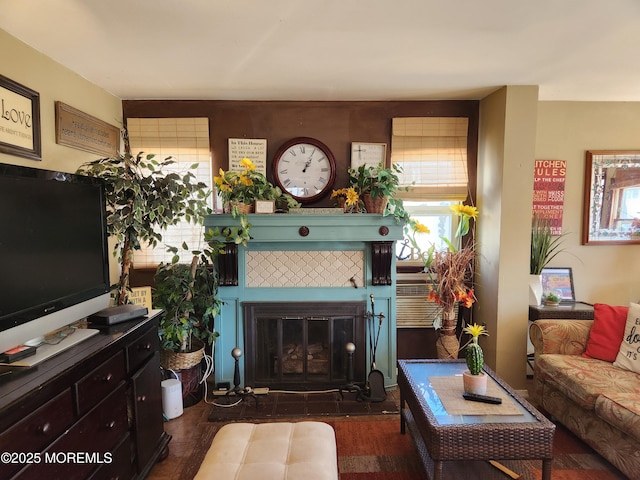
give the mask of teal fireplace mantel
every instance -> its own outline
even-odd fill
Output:
[[[403,239],[403,226],[392,216],[385,216],[377,214],[345,214],[341,215],[287,214],[248,214],[248,220],[251,225],[250,233],[252,241],[267,242],[312,242],[335,241],[391,241]],[[204,226],[208,228],[236,227],[240,226],[240,220],[229,214],[218,214],[205,217]]]
[[[223,304],[214,326],[220,334],[215,344],[215,378],[217,383],[233,380],[234,360],[230,353],[235,346],[245,350],[245,332],[244,305],[249,302],[363,302],[368,308],[371,294],[375,296],[376,313],[384,313],[384,323],[381,330],[376,358],[376,368],[382,371],[387,385],[396,384],[396,310],[395,241],[403,239],[403,227],[394,217],[372,214],[248,214],[251,238],[246,245],[229,245],[229,254],[218,256],[218,270],[221,277],[219,294]],[[216,214],[205,217],[204,226],[209,229],[240,226],[240,220],[228,214]],[[305,281],[312,277],[310,285],[297,280],[298,269],[311,268],[316,262],[320,263],[319,271],[322,278],[316,281],[314,274],[305,276]],[[357,345],[370,361],[370,345]],[[242,380],[244,385],[244,363],[241,358],[240,365]],[[366,339],[371,333],[367,325]],[[291,273],[295,278],[286,278]]]

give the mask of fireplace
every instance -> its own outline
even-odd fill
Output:
[[[346,383],[347,361],[346,344],[352,341],[356,346],[354,357],[354,380],[363,382],[366,374],[365,347],[365,302],[245,302],[243,306],[245,325],[245,383],[259,387],[304,390],[328,388],[337,388]]]
[[[312,209],[305,209],[311,213],[297,214],[248,215],[251,239],[244,245],[228,245],[227,252],[218,258],[217,268],[221,279],[219,294],[223,303],[213,325],[220,334],[215,343],[215,382],[231,382],[234,378],[235,361],[230,352],[238,346],[243,352],[239,365],[242,386],[264,386],[294,390],[341,386],[346,382],[346,343],[352,341],[356,346],[354,380],[365,380],[371,356],[368,329],[373,328],[364,318],[370,308],[370,295],[375,296],[375,314],[384,313],[376,357],[376,368],[383,372],[385,385],[396,384],[396,316],[394,242],[402,237],[402,226],[391,217],[373,214],[318,214]],[[205,227],[212,228],[238,227],[240,220],[224,213],[206,216]]]

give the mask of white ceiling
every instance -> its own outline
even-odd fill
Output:
[[[0,28],[122,99],[315,100],[389,100],[478,99],[504,85],[539,85],[539,100],[612,101],[640,101],[640,0],[119,0],[0,0]]]

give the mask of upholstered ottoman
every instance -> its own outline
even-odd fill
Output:
[[[294,423],[264,423],[260,424],[242,423],[228,424],[222,427],[216,435],[194,480],[232,479],[239,480],[338,480],[337,455],[334,429],[329,425],[321,422],[306,421]]]

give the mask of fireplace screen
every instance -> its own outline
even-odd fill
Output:
[[[327,387],[338,387],[346,383],[347,359],[346,344],[352,341],[356,346],[354,357],[354,376],[356,381],[365,380],[365,324],[364,320],[365,302],[326,302],[316,303],[308,302],[278,303],[244,303],[245,323],[245,385],[261,387],[299,389],[304,390]]]

